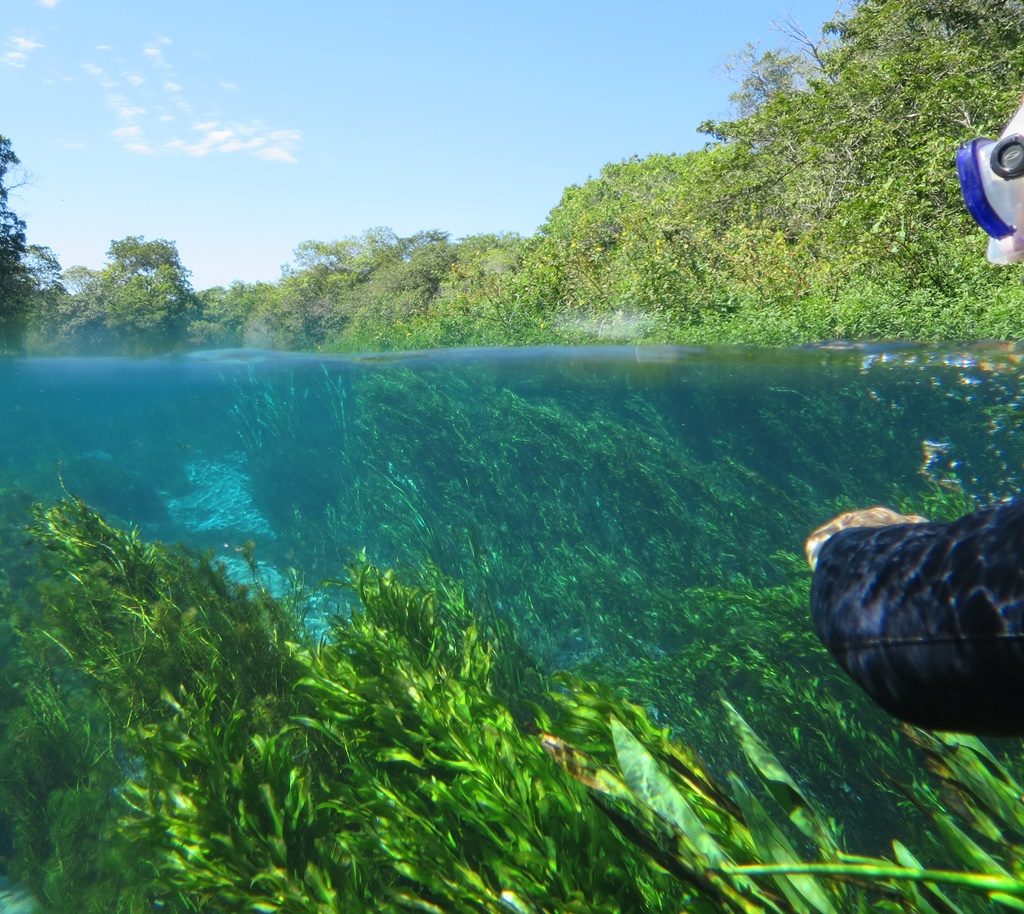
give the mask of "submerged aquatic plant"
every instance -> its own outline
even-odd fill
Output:
[[[890,856],[850,853],[839,822],[827,815],[731,702],[707,708],[735,738],[754,778],[717,776],[685,742],[609,687],[565,672],[549,679],[523,653],[513,628],[491,610],[476,612],[465,589],[432,566],[408,581],[361,560],[350,564],[345,584],[354,599],[351,620],[339,618],[318,644],[304,638],[296,611],[258,586],[238,587],[204,556],[143,541],[110,525],[72,499],[39,514],[32,537],[43,548],[44,575],[5,606],[19,636],[14,651],[21,710],[6,708],[2,749],[4,817],[18,821],[6,859],[14,876],[32,888],[45,910],[118,910],[277,912],[404,911],[527,912],[674,911],[794,914],[882,911],[971,912],[1024,904],[1019,839],[1024,830],[1020,785],[1008,767],[977,740],[936,737],[907,728],[937,779],[915,778],[897,786],[934,823],[939,845],[912,852],[908,842],[895,841]],[[31,746],[61,746],[71,758],[44,757]],[[44,780],[20,795],[15,785],[34,771]],[[63,817],[53,810],[71,801],[79,812]],[[74,778],[45,783],[60,771]],[[922,866],[926,854],[942,866]]]
[[[235,388],[235,438],[227,445],[210,428],[169,457],[170,427],[159,438],[162,461],[197,469],[207,487],[168,489],[169,505],[194,495],[197,515],[223,500],[207,469],[229,467],[248,516],[265,518],[276,537],[255,549],[238,523],[207,542],[235,542],[229,573],[210,557],[148,541],[70,498],[37,515],[26,549],[21,516],[29,497],[0,492],[0,871],[34,892],[44,911],[320,911],[879,911],[972,912],[1020,902],[1019,749],[899,732],[841,677],[806,625],[808,570],[795,549],[817,520],[878,500],[937,518],[962,513],[1019,454],[1020,437],[1001,431],[1002,453],[959,460],[980,412],[953,383],[930,418],[923,415],[920,384],[850,383],[848,373],[815,375],[816,390],[647,384],[643,378],[576,377],[433,369],[257,376]],[[261,570],[297,566],[311,582],[336,575],[346,561],[336,617],[316,640],[301,623],[304,596]],[[938,427],[948,445],[939,462],[920,452]],[[880,428],[851,453],[849,429]],[[53,477],[52,462],[18,478]],[[991,415],[1008,425],[1016,406]]]
[[[143,543],[135,530],[126,533],[111,526],[77,499],[70,499],[39,515],[31,533],[41,555],[43,574],[33,587],[24,587],[4,605],[6,620],[21,637],[6,666],[16,694],[6,708],[0,753],[0,791],[13,833],[12,873],[41,897],[56,902],[94,893],[95,910],[134,911],[146,893],[125,891],[124,879],[139,878],[138,866],[151,871],[151,864],[126,848],[116,822],[125,809],[111,800],[142,764],[138,740],[171,716],[176,695],[219,694],[206,711],[210,720],[223,723],[234,700],[246,703],[248,725],[255,730],[288,714],[292,681],[285,641],[299,639],[299,625],[288,609],[257,588],[252,594],[232,583],[205,558],[171,548]]]

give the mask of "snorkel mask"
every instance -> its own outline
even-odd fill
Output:
[[[988,260],[996,265],[1024,261],[1024,99],[998,141],[975,138],[957,150],[956,163],[962,195],[970,215],[990,237]]]

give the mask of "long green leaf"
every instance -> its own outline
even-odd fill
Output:
[[[639,741],[617,719],[611,718],[610,725],[619,765],[626,783],[640,801],[686,838],[704,865],[718,866],[726,860],[725,854],[684,798]]]
[[[922,914],[963,914],[962,909],[956,905],[940,890],[934,886],[924,886],[923,890],[911,885],[915,907]],[[915,869],[924,869],[916,858],[900,841],[893,841],[894,854],[898,863],[908,868]],[[941,906],[941,911],[932,904],[929,898],[934,900]]]
[[[770,818],[762,805],[739,778],[734,774],[729,777],[733,795],[739,805],[758,851],[776,864],[798,864],[800,860],[796,852],[783,833]],[[807,911],[806,903],[821,914],[835,914],[836,909],[817,881],[811,876],[804,875],[776,876],[776,883],[797,911]]]
[[[722,701],[733,727],[737,731],[745,754],[772,794],[786,812],[789,818],[804,835],[815,842],[823,853],[830,855],[838,853],[839,848],[831,829],[816,811],[803,792],[782,766],[776,757],[760,739],[732,704],[723,698]]]

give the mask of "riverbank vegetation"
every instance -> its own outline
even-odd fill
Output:
[[[595,177],[567,189],[537,233],[527,238],[500,233],[456,239],[434,229],[403,238],[382,227],[339,241],[305,241],[275,283],[246,283],[195,291],[172,242],[131,237],[111,243],[107,267],[62,269],[49,251],[25,244],[24,227],[2,197],[0,346],[11,351],[145,354],[189,347],[250,346],[329,351],[484,345],[629,341],[782,345],[835,338],[924,340],[1005,339],[1024,336],[1024,295],[1016,269],[991,269],[984,260],[984,237],[969,219],[960,200],[953,160],[956,147],[971,136],[997,134],[1017,104],[1024,79],[1024,18],[1018,4],[986,0],[862,0],[811,36],[792,24],[781,25],[782,47],[765,51],[747,47],[732,64],[738,82],[732,119],[699,125],[708,138],[705,148],[681,155],[656,154],[608,165]],[[0,180],[15,161],[9,141],[0,146]]]

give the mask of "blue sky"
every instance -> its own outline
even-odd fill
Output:
[[[657,152],[684,152],[704,144],[696,124],[729,113],[728,95],[736,87],[721,73],[724,60],[750,40],[766,48],[782,41],[770,22],[791,16],[813,35],[835,10],[835,0],[568,2],[523,0],[513,5],[463,2],[356,4],[341,0],[203,0],[5,0],[0,34],[0,133],[10,138],[29,181],[11,194],[11,207],[28,222],[29,242],[50,246],[64,265],[100,267],[110,240],[137,234],[174,240],[197,288],[239,280],[276,279],[299,241],[333,240],[386,224],[402,235],[436,227],[457,237],[486,231],[534,232],[568,186],[594,176],[606,162]]]

